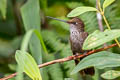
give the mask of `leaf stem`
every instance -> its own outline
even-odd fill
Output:
[[[100,0],[97,1],[99,11],[101,12],[99,13],[103,12],[101,7]]]
[[[102,15],[104,20],[106,24],[108,29],[111,30],[110,26],[105,16],[104,15],[103,13]]]
[[[102,15],[105,22],[108,29],[111,30],[111,28],[104,14],[104,12],[101,7],[100,0],[98,0],[98,8],[100,11],[101,15]],[[120,49],[120,45],[116,37],[115,40],[115,41],[119,47]]]

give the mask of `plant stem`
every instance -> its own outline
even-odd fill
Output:
[[[105,16],[104,15],[103,13],[102,15],[104,20],[106,24],[108,29],[111,30],[110,26]]]
[[[100,11],[96,13],[98,24],[98,26],[101,32],[105,32],[104,31],[102,20],[102,16],[100,12]],[[99,8],[98,4],[98,0],[96,0],[96,8],[99,9],[98,6]],[[104,47],[108,45],[105,43],[104,43],[103,47],[104,45]],[[99,5],[100,5],[100,4],[99,3]]]
[[[102,15],[105,22],[108,29],[111,30],[111,28],[104,14],[104,12],[101,7],[100,2],[100,0],[98,0],[98,7],[100,11],[101,15]],[[116,37],[115,40],[115,41],[119,47],[120,49],[120,45]]]
[[[105,22],[109,30],[111,30],[110,26],[105,16],[103,15],[105,14],[102,15]],[[115,38],[115,41],[118,45],[120,49],[120,45],[117,39],[118,38]]]
[[[50,65],[57,63],[63,63],[64,62],[73,60],[82,58],[89,55],[93,54],[97,52],[103,51],[113,47],[117,46],[116,42],[115,44],[110,45],[103,48],[98,49],[94,50],[92,50],[86,53],[86,55],[84,54],[78,55],[74,55],[63,58],[62,59],[58,59],[51,61],[38,65],[39,69],[40,68]],[[0,80],[7,80],[16,76],[18,73],[14,73],[12,74],[7,76],[3,78],[0,78]]]
[[[103,12],[101,7],[100,0],[97,1],[99,11],[101,12],[99,13]]]
[[[98,23],[99,26],[98,26],[101,32],[102,31],[103,33],[104,29],[103,28],[102,17],[100,13],[101,12],[97,12],[96,14]],[[98,10],[98,0],[96,0],[96,7]]]

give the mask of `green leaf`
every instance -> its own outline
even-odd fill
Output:
[[[103,9],[104,9],[114,2],[116,0],[105,0],[103,4]]]
[[[7,4],[7,0],[0,0],[0,10],[4,20],[5,18],[6,20],[6,12]]]
[[[96,8],[92,7],[78,7],[74,9],[66,16],[69,17],[75,17],[80,15],[86,12],[91,11],[98,11]]]
[[[103,52],[99,52],[88,56],[82,59],[79,64],[75,67],[71,73],[72,74],[76,73],[83,69],[94,66],[99,69],[103,69],[107,67],[116,67],[120,66],[119,62],[120,64],[120,55],[118,54],[113,53],[105,51],[101,51]]]
[[[116,38],[120,37],[120,30],[118,29],[116,30],[106,30],[103,32],[101,32],[97,30],[88,36],[85,41],[83,45],[83,49],[86,50],[94,49],[95,48],[105,43],[115,39]]]
[[[33,33],[33,29],[28,31],[27,31],[24,37],[23,38],[21,45],[21,50],[23,51],[27,51],[28,47],[28,44]]]
[[[49,53],[47,51],[47,49],[45,45],[41,35],[39,31],[34,29],[32,29],[28,31],[27,32],[25,35],[21,44],[21,49],[22,51],[26,51],[28,47],[28,44],[31,38],[33,33],[38,37],[43,48],[45,53]]]
[[[101,75],[102,78],[107,79],[114,79],[118,77],[120,77],[120,71],[110,70],[106,72]]]
[[[26,31],[30,29],[38,29],[40,32],[40,10],[39,5],[40,7],[39,2],[39,0],[28,0],[26,4],[21,7],[21,13],[24,25]]]
[[[38,80],[42,80],[40,72],[38,67],[35,61],[32,56],[28,53],[24,51],[17,50],[16,53],[15,57],[17,62],[21,68],[22,67],[23,67],[23,71],[31,78],[34,80],[34,79]]]
[[[32,29],[37,29],[40,33],[40,9],[39,0],[29,0],[19,9],[21,10],[21,14],[24,25],[25,30],[28,31]],[[39,54],[43,52],[42,51],[41,45],[39,39],[35,35],[34,33],[31,39],[30,38],[29,45],[30,51],[34,58],[37,62],[39,64],[43,63],[42,62],[42,54]]]

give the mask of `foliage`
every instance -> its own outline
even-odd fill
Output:
[[[0,76],[0,77],[16,72],[20,73],[19,77],[16,77],[17,80],[30,80],[30,78],[33,78],[33,75],[37,76],[41,74],[42,79],[45,80],[82,80],[82,77],[77,72],[85,68],[93,66],[96,68],[96,72],[95,77],[91,80],[99,80],[101,77],[105,79],[114,79],[119,77],[119,68],[120,70],[119,63],[119,54],[120,52],[119,47],[112,48],[110,51],[105,51],[93,54],[87,57],[86,57],[76,66],[74,61],[63,62],[63,63],[58,64],[54,64],[40,69],[40,72],[38,69],[36,63],[39,64],[53,60],[66,57],[72,55],[69,42],[69,25],[65,23],[53,20],[47,19],[46,20],[45,16],[53,16],[64,20],[68,20],[70,19],[65,16],[71,17],[75,17],[77,16],[83,20],[85,25],[85,31],[89,33],[89,37],[86,40],[83,47],[85,49],[92,49],[96,48],[97,49],[102,46],[106,42],[110,44],[114,43],[115,42],[110,40],[112,40],[119,37],[119,29],[120,22],[119,24],[120,17],[119,12],[120,14],[120,1],[118,0],[101,0],[101,4],[100,4],[102,11],[95,8],[96,4],[96,0],[80,0],[82,1],[73,0],[67,1],[69,0],[61,0],[63,1],[57,0],[50,1],[48,0],[26,0],[28,1],[20,0],[13,0],[9,1],[5,0],[1,0],[0,3],[0,13],[1,11],[0,18],[0,67],[0,74],[4,74]],[[100,32],[96,33],[96,29],[98,32],[98,21],[96,17],[96,11],[101,13],[101,14],[105,16],[106,19],[109,24],[111,29],[116,29],[114,30],[109,30],[102,32]],[[23,68],[25,65],[27,70],[28,69],[25,73],[27,72],[28,76],[27,75],[21,76],[21,72],[23,72],[22,66]],[[104,19],[103,18],[103,23],[104,29],[108,29],[109,28]],[[15,63],[15,54],[20,59],[16,58],[18,64]],[[90,46],[88,45],[93,43],[97,43],[97,44]],[[111,67],[105,71],[104,71],[104,67],[105,69],[109,67]],[[31,63],[30,64],[29,67],[26,63]],[[71,72],[76,74],[70,75]],[[107,33],[108,37],[105,37]],[[28,56],[25,59],[24,56]],[[27,62],[23,61],[27,59]],[[112,69],[110,68],[115,69],[117,70],[111,70]],[[12,80],[16,80],[13,77]],[[31,64],[32,60],[34,62]],[[18,65],[20,63],[23,65]],[[102,72],[104,72],[101,76]],[[97,70],[102,69],[99,71]],[[16,54],[13,53],[16,52]],[[18,50],[17,52],[15,51]],[[18,68],[17,70],[15,69]]]
[[[97,11],[97,9],[92,7],[78,7],[76,8],[70,12],[67,16],[68,17],[75,17],[89,11]]]
[[[37,64],[33,58],[30,54],[26,52],[21,50],[22,51],[18,50],[17,49],[15,57],[18,64],[21,68],[21,71],[22,69],[24,73],[25,72],[28,76],[34,80],[42,80],[39,69],[37,65]]]
[[[104,9],[115,1],[116,0],[105,0],[103,4],[103,9]]]
[[[92,67],[93,66],[99,69],[103,69],[107,67],[107,68],[110,67],[116,67],[120,66],[119,63],[119,59],[120,55],[119,54],[115,54],[110,52],[105,51],[101,51],[101,52],[96,53],[84,58],[74,69],[71,73],[73,74],[81,70],[86,68],[87,67]]]
[[[39,10],[40,12],[39,5],[39,0],[33,1],[34,0],[29,0],[26,4],[21,7],[21,14],[25,28],[26,32],[27,31],[31,29],[38,29],[36,30],[40,31],[40,16],[39,12],[40,14]],[[42,63],[42,55],[39,53],[42,53],[41,45],[38,38],[34,35],[35,36],[31,36],[34,38],[31,38],[31,40],[29,44],[30,50],[33,56],[38,63],[39,61],[39,64]],[[36,45],[36,46],[33,47],[33,45]],[[32,14],[31,12],[32,10]],[[37,41],[37,45],[36,44]]]
[[[103,32],[101,32],[97,30],[88,36],[85,41],[83,45],[83,50],[88,50],[93,49],[105,43],[115,39],[116,38],[120,37],[119,34],[120,36],[120,30],[118,29],[116,30],[106,30]]]
[[[119,77],[120,73],[120,71],[110,70],[106,72],[101,75],[101,77],[102,77],[106,79],[114,79],[118,77]]]

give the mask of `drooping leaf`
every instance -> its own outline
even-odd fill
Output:
[[[103,9],[104,9],[114,2],[116,0],[105,0],[103,4]]]
[[[97,11],[97,9],[93,7],[78,7],[74,9],[66,16],[69,17],[75,17],[80,15],[86,12],[91,11]]]
[[[31,38],[33,33],[37,36],[43,48],[45,53],[49,53],[47,51],[47,49],[45,45],[41,35],[39,31],[34,29],[32,29],[28,31],[27,32],[24,37],[22,42],[21,49],[21,50],[26,51],[28,47],[28,44]]]
[[[21,44],[21,50],[26,51],[28,47],[28,44],[32,35],[33,31],[33,30],[34,29],[30,30],[27,32],[26,33]]]
[[[115,39],[116,38],[120,37],[120,30],[118,29],[116,30],[106,30],[103,32],[99,32],[101,31],[97,30],[88,36],[83,45],[83,49],[86,50],[94,49],[95,48],[105,43]]]
[[[43,49],[45,53],[48,53],[47,49],[42,38],[42,36],[40,32],[36,30],[34,30],[34,32],[39,39]]]
[[[34,80],[34,79],[37,80],[42,80],[40,72],[38,67],[35,61],[32,56],[28,53],[24,51],[17,50],[16,53],[15,57],[17,62],[21,68],[22,67],[23,67],[23,71],[31,78]]]
[[[7,0],[0,0],[0,11],[2,15],[3,19],[6,19],[6,12],[7,4]]]
[[[107,79],[114,79],[118,77],[120,77],[120,71],[110,70],[106,72],[101,75],[102,78]]]
[[[88,56],[81,60],[79,64],[75,67],[71,73],[72,74],[76,73],[83,69],[94,66],[99,69],[102,69],[108,67],[116,67],[120,66],[119,61],[120,63],[120,55],[118,54],[113,53],[106,51],[101,51],[103,52],[99,52]]]

